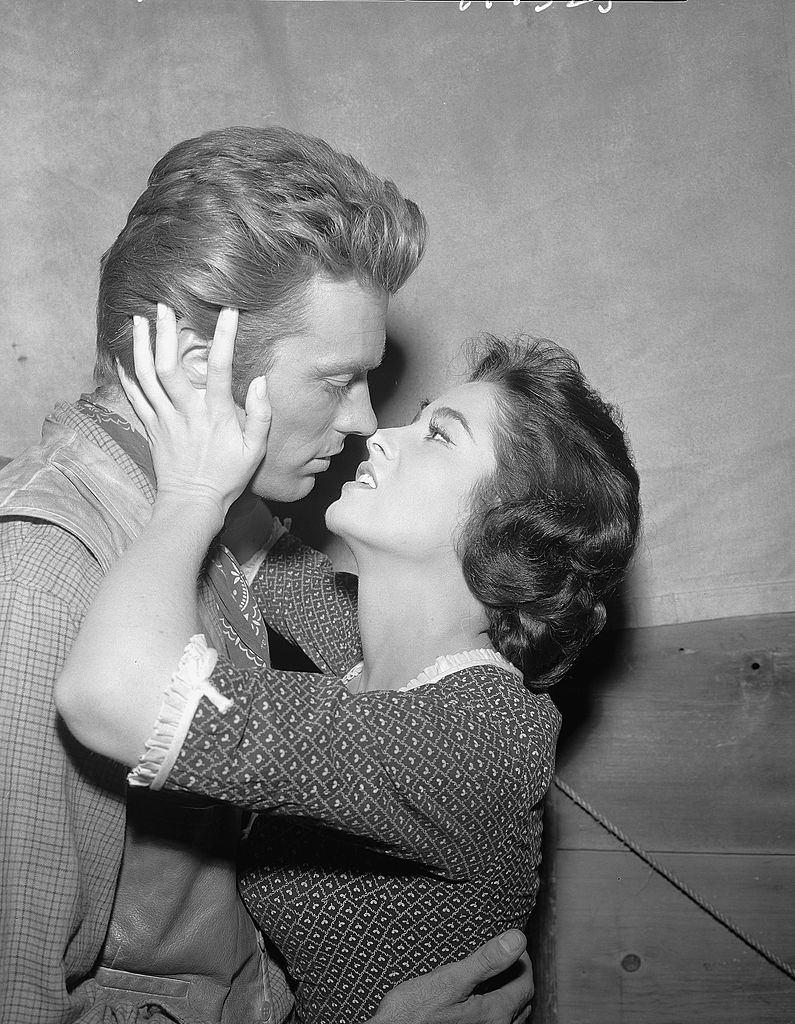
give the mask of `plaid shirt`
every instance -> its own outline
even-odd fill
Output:
[[[108,928],[125,841],[125,773],[123,768],[76,745],[58,721],[52,698],[53,684],[102,577],[102,569],[81,542],[60,527],[25,518],[0,518],[0,755],[2,759],[2,799],[0,803],[0,1017],[1,1024],[132,1024],[136,1020],[161,1021],[177,1019],[134,1006],[110,1007],[90,975],[98,964]],[[71,407],[61,406],[58,419],[106,452],[151,502],[155,494],[147,476],[96,422]],[[289,1007],[289,993],[278,990],[271,1020],[279,1021]]]

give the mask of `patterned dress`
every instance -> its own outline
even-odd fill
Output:
[[[240,877],[241,892],[256,922],[280,952],[295,983],[299,1020],[324,1024],[366,1022],[390,987],[466,954],[506,927],[522,927],[533,907],[537,887],[543,798],[551,779],[560,716],[547,696],[528,692],[519,673],[492,650],[443,657],[403,689],[355,693],[357,667],[342,675],[360,656],[355,604],[355,578],[334,573],[328,560],[287,534],[278,541],[252,583],[253,594],[269,624],[308,653],[327,675],[270,670],[244,671],[219,660],[204,691],[212,700],[169,696],[173,714],[160,715],[161,738],[151,740],[136,776],[163,779],[162,748],[171,742],[167,786],[209,795],[257,810]]]

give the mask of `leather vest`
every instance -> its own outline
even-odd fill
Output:
[[[234,808],[181,794],[128,788],[126,833],[121,872],[100,967],[95,976],[109,1003],[144,999],[174,1010],[178,1020],[210,1022],[214,1024],[248,1024],[269,1019],[270,1003],[265,994],[266,982],[254,927],[238,895],[236,885],[236,853],[241,830],[240,812]]]

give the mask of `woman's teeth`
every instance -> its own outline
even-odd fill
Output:
[[[373,489],[377,487],[375,480],[371,474],[365,471],[356,474],[356,482],[364,484]]]

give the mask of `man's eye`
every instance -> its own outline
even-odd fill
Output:
[[[347,392],[353,382],[352,378],[337,379],[331,378],[324,381],[326,388],[334,394],[341,395]]]

